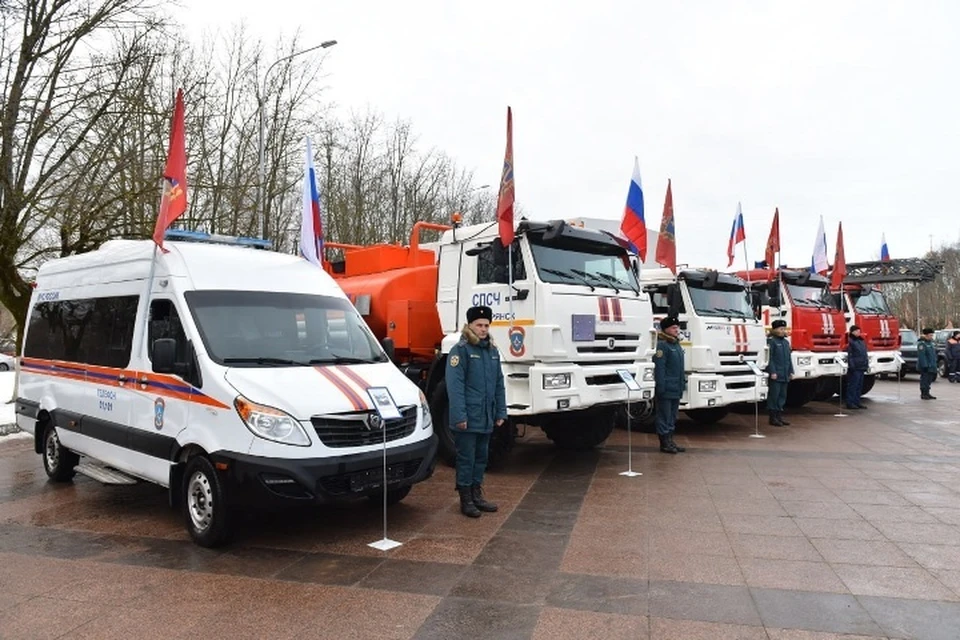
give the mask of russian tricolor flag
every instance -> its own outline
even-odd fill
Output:
[[[316,175],[310,138],[306,138],[306,151],[300,247],[300,254],[310,262],[321,267],[323,262],[323,232],[321,219],[320,198],[316,183]]]
[[[638,160],[635,156],[635,162],[620,230],[630,243],[633,250],[639,255],[641,262],[645,260],[647,249],[647,232],[644,214],[644,200]]]
[[[887,243],[885,238],[885,234],[882,234],[882,243],[880,255],[880,261],[886,262],[891,260],[889,252]]]
[[[737,210],[735,218],[728,243],[727,256],[728,254],[728,268],[733,265],[735,257],[735,249],[736,245],[745,241],[745,230],[743,220],[741,204],[738,202]]]

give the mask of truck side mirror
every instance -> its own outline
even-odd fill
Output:
[[[385,337],[381,342],[381,345],[384,351],[391,361],[395,361],[395,344],[393,339],[389,337]]]
[[[566,226],[565,222],[561,220],[555,220],[548,223],[548,227],[543,236],[543,240],[546,244],[552,242],[558,239],[562,234]]]
[[[177,343],[175,339],[169,338],[158,338],[152,343],[151,352],[151,358],[154,372],[168,374],[175,373],[176,355]]]
[[[718,272],[714,271],[708,271],[705,276],[704,280],[703,285],[705,289],[711,289],[715,287],[718,281]]]
[[[679,314],[680,304],[681,303],[679,287],[675,284],[670,284],[667,288],[667,296],[668,314],[675,317]]]

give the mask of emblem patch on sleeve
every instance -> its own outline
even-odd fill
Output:
[[[460,359],[458,355],[452,355],[450,359],[450,363],[451,367],[457,367],[460,361]]]
[[[663,356],[663,351],[661,350],[657,350],[655,356],[655,357],[660,358],[664,357]]]

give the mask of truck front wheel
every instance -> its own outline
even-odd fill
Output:
[[[592,449],[606,440],[614,429],[617,421],[616,408],[583,412],[551,422],[543,427],[546,436],[562,449],[581,451],[586,451]]]

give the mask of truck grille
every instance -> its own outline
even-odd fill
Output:
[[[321,442],[328,447],[335,448],[364,446],[383,443],[385,428],[387,442],[398,440],[408,436],[415,431],[417,420],[417,406],[401,408],[401,419],[388,420],[383,426],[376,411],[364,411],[311,417],[311,422]]]
[[[869,346],[874,348],[883,349],[893,349],[897,348],[897,338],[893,337],[873,337],[869,339]]]
[[[719,370],[715,372],[722,376],[735,376],[752,375],[752,372],[746,362],[751,361],[755,363],[759,361],[759,354],[755,351],[738,352],[732,351],[721,351],[719,354]],[[741,362],[741,355],[743,359]]]
[[[841,338],[839,335],[823,334],[812,335],[813,351],[832,350],[839,350],[841,346]]]
[[[635,353],[640,343],[640,336],[637,334],[596,334],[594,341],[587,343],[579,343],[576,350],[580,354],[602,354]],[[612,340],[613,348],[609,348]]]

